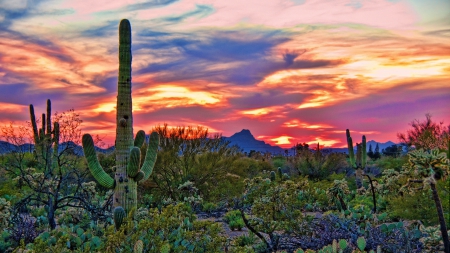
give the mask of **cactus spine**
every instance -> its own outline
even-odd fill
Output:
[[[114,188],[113,205],[115,209],[114,214],[118,214],[119,219],[122,213],[121,207],[127,215],[132,209],[137,207],[137,185],[138,181],[148,179],[153,169],[155,163],[159,140],[158,134],[154,131],[151,135],[144,162],[140,169],[141,154],[140,149],[144,142],[145,138],[145,132],[141,130],[136,134],[136,138],[133,141],[133,123],[132,108],[131,85],[131,63],[132,59],[131,48],[131,27],[128,20],[124,19],[120,21],[119,30],[119,62],[118,89],[116,113],[116,140],[115,144],[116,152],[116,169],[114,179],[105,172],[98,161],[95,151],[92,137],[88,134],[83,135],[82,143],[85,155],[89,165],[90,170],[95,179],[103,186],[111,189]]]
[[[31,123],[32,124],[33,134],[35,146],[35,152],[37,156],[39,162],[44,165],[47,170],[51,170],[54,160],[56,164],[57,159],[53,159],[53,156],[58,156],[59,138],[59,126],[58,122],[55,122],[52,131],[51,114],[51,102],[49,98],[47,101],[47,114],[42,114],[42,126],[39,130],[37,127],[36,119],[34,111],[34,107],[31,103],[29,106]]]

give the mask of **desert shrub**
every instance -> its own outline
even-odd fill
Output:
[[[278,157],[274,157],[272,160],[273,167],[277,168],[280,167],[281,167],[281,168],[285,166],[287,162],[286,158],[282,156],[276,156]]]
[[[413,195],[394,196],[387,199],[388,204],[387,207],[387,211],[392,219],[420,220],[427,226],[435,225],[439,224],[435,203],[431,197],[431,190],[429,191],[425,191],[419,192]],[[448,200],[450,197],[449,192],[443,188],[449,183],[448,179],[447,181],[439,181],[438,183],[439,195],[443,198],[442,205],[446,224],[450,224],[450,204]]]
[[[408,161],[408,156],[402,156],[395,158],[391,156],[383,156],[382,158],[377,160],[376,163],[377,167],[379,167],[383,170],[389,169],[393,169],[397,171],[401,171],[402,170],[402,166]]]
[[[5,229],[6,230],[1,231],[0,236],[0,252],[6,252],[6,250],[10,248],[13,244],[12,240],[10,239],[11,237],[10,231]]]
[[[21,214],[14,217],[12,221],[12,225],[10,229],[10,236],[9,238],[13,241],[16,246],[22,241],[26,244],[33,242],[36,237],[38,236],[41,231],[38,227],[36,223],[36,219],[28,214]]]
[[[264,239],[259,246],[254,248],[256,252],[269,251],[276,251],[279,247],[282,238],[286,238],[296,231],[303,229],[301,222],[303,219],[303,215],[301,211],[302,207],[302,203],[298,198],[300,191],[307,189],[308,181],[304,180],[296,182],[290,180],[282,181],[272,181],[267,178],[256,177],[246,181],[246,190],[241,200],[243,205],[249,208],[252,215],[248,218],[243,218],[246,226],[249,230],[255,233],[260,239],[263,238],[262,234],[268,235],[269,239]],[[246,208],[241,207],[241,211]]]
[[[231,230],[236,230],[234,229],[241,230],[245,225],[240,212],[239,210],[233,210],[228,212],[227,212],[223,218],[223,219],[229,226]]]
[[[217,204],[210,202],[204,202],[202,206],[202,211],[207,212],[211,212],[217,209],[218,208]]]
[[[295,182],[303,182],[308,181],[306,188],[299,191],[298,197],[301,204],[306,211],[326,211],[330,209],[329,201],[329,197],[327,195],[327,190],[332,187],[334,180],[341,180],[346,176],[343,174],[338,174],[332,173],[328,178],[321,180],[308,180],[308,178],[300,176],[299,178],[295,179]]]
[[[259,239],[255,236],[255,234],[250,232],[250,233],[239,236],[234,239],[235,245],[241,247],[251,246],[255,244]]]
[[[337,172],[347,166],[345,154],[337,153],[326,151],[319,150],[319,151],[304,150],[295,157],[294,162],[299,173],[302,175],[308,176],[311,179],[321,180],[326,178],[332,174]]]

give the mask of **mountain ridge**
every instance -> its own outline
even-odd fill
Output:
[[[292,148],[283,148],[278,146],[274,146],[269,144],[264,141],[256,139],[253,135],[249,129],[243,129],[239,132],[237,132],[229,137],[222,137],[226,140],[230,142],[230,145],[235,145],[239,147],[242,152],[250,153],[252,150],[263,153],[269,152],[274,155],[281,154],[285,155],[285,150],[288,150],[289,154],[293,153]],[[34,150],[34,144],[29,144],[29,143],[18,146],[12,144],[4,141],[0,141],[0,154],[9,153],[15,151],[29,152]],[[395,142],[389,141],[382,143],[371,140],[367,142],[367,151],[369,150],[369,146],[372,145],[372,150],[375,152],[376,143],[377,145],[378,143],[380,152],[387,147],[397,144]],[[73,148],[75,154],[80,156],[84,155],[83,152],[82,147],[72,142],[60,144],[60,150],[68,146]],[[112,152],[114,150],[114,146],[113,146],[106,149],[95,147],[97,152],[106,153]],[[347,148],[325,148],[335,152],[339,152],[348,153]]]

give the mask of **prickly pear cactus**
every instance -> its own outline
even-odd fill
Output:
[[[363,251],[365,249],[366,245],[366,241],[364,237],[359,237],[357,240],[357,245],[359,250]]]
[[[159,136],[155,131],[151,135],[144,161],[141,167],[141,154],[140,150],[145,140],[145,132],[141,130],[137,133],[135,139],[133,139],[133,123],[132,108],[131,85],[131,27],[128,20],[124,19],[120,21],[119,32],[119,64],[118,87],[116,118],[116,141],[115,145],[116,151],[116,170],[113,178],[103,170],[98,160],[95,152],[93,139],[89,134],[85,134],[82,139],[83,149],[91,172],[95,179],[103,186],[107,188],[114,189],[113,204],[118,214],[122,212],[121,207],[127,215],[130,210],[137,207],[137,183],[148,179],[153,170],[156,158],[159,141]]]

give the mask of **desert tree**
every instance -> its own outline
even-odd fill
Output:
[[[450,125],[445,126],[443,122],[436,122],[432,120],[432,115],[428,113],[425,115],[426,119],[422,121],[416,119],[410,123],[411,128],[405,133],[398,133],[397,136],[400,141],[409,148],[413,146],[417,149],[431,150],[435,148],[439,148],[441,150],[448,150],[450,145]]]
[[[99,200],[96,204],[94,200],[95,194],[87,181],[89,175],[84,162],[80,155],[78,146],[81,134],[81,125],[82,121],[73,109],[63,113],[57,113],[51,117],[51,101],[47,100],[47,113],[42,114],[40,121],[36,119],[33,105],[30,105],[30,114],[31,122],[24,126],[16,127],[12,124],[1,128],[2,139],[14,144],[16,148],[9,154],[3,155],[2,167],[16,182],[22,193],[19,200],[15,203],[16,215],[28,208],[44,207],[47,214],[46,217],[51,229],[56,228],[56,210],[68,207],[81,208],[85,209],[93,215],[94,219],[103,216],[107,201]],[[26,145],[29,141],[33,142],[35,146]],[[38,123],[43,126],[38,129]]]
[[[189,126],[169,127],[166,123],[165,125],[156,127],[152,130],[159,134],[160,138],[160,145],[154,171],[152,175],[154,187],[163,197],[179,200],[182,195],[179,191],[179,187],[189,181],[198,189],[198,193],[207,198],[211,192],[211,187],[219,184],[222,179],[229,176],[227,170],[235,160],[239,158],[239,153],[237,148],[229,145],[229,143],[222,138],[220,134],[214,134],[210,135],[207,128],[200,126],[195,127]]]
[[[408,177],[408,183],[401,188],[400,191],[405,191],[414,194],[418,191],[422,190],[431,190],[432,199],[434,200],[439,221],[441,233],[443,240],[445,252],[450,252],[450,243],[441,200],[438,193],[437,184],[437,180],[446,179],[449,173],[449,160],[444,152],[440,152],[437,148],[430,151],[424,151],[423,149],[411,151],[408,155],[409,157],[409,162],[403,167],[404,171],[403,173]]]

